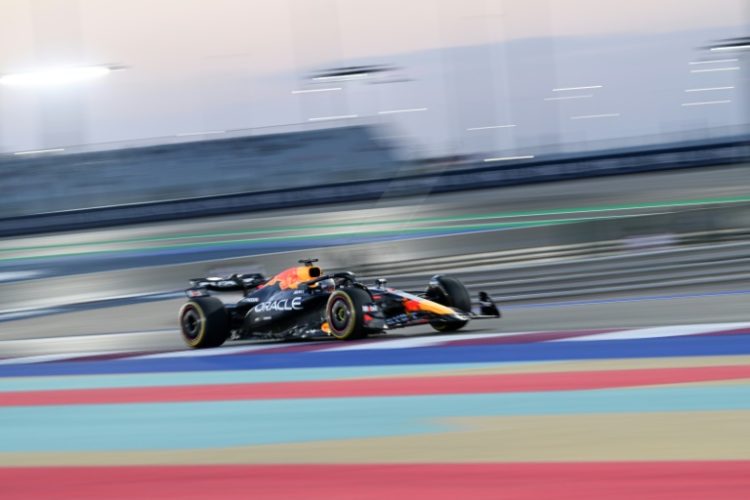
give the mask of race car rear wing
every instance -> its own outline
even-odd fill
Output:
[[[221,292],[246,291],[264,283],[268,281],[266,277],[259,273],[252,273],[248,274],[235,274],[225,277],[217,277],[195,278],[190,279],[191,290],[201,289]]]

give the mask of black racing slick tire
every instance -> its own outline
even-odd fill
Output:
[[[190,348],[208,348],[221,346],[229,336],[229,322],[227,312],[222,301],[213,297],[198,297],[190,300],[180,309],[179,320],[183,339]]]
[[[326,311],[325,318],[329,328],[330,335],[339,340],[352,340],[362,338],[366,336],[368,332],[364,325],[364,307],[372,302],[372,299],[366,291],[356,288],[348,288],[334,291],[329,297],[326,306]]]
[[[433,300],[443,305],[454,308],[466,313],[471,313],[471,299],[468,291],[464,285],[457,279],[449,277],[441,276],[437,278],[438,286],[431,289],[430,294]],[[456,331],[464,327],[469,321],[432,321],[430,324],[434,329],[440,332],[447,332]]]

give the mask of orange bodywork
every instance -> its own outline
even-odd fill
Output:
[[[267,286],[271,286],[277,283],[281,289],[296,289],[301,284],[311,280],[315,277],[319,276],[322,272],[320,268],[307,266],[300,266],[296,267],[290,268],[276,275],[264,285]],[[316,274],[316,276],[311,276],[311,270],[312,274]]]
[[[456,314],[454,310],[450,308],[428,300],[420,299],[404,298],[403,301],[404,307],[406,312],[428,312],[439,315],[451,315]]]

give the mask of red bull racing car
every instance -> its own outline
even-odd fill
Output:
[[[356,339],[393,329],[427,323],[440,332],[458,331],[471,320],[500,317],[500,312],[490,297],[484,292],[479,292],[479,306],[476,312],[472,310],[472,302],[466,287],[455,278],[437,275],[432,278],[423,292],[407,292],[387,287],[384,279],[376,280],[374,286],[367,286],[357,281],[352,272],[324,273],[315,263],[317,259],[299,260],[299,266],[290,268],[270,278],[257,274],[235,274],[227,277],[191,279],[186,294],[189,299],[180,309],[179,318],[182,336],[190,348],[218,347],[229,339],[298,339],[327,337],[342,340]],[[212,296],[210,292],[238,292],[242,292],[242,297],[237,303],[227,304]]]

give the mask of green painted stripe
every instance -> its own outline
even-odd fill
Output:
[[[522,222],[505,222],[470,224],[458,224],[428,227],[367,231],[332,232],[309,235],[292,235],[269,237],[231,239],[215,241],[180,243],[168,245],[136,247],[137,248],[48,253],[32,256],[0,258],[0,262],[7,262],[30,261],[54,257],[69,257],[85,255],[129,254],[147,251],[156,251],[183,248],[212,248],[232,244],[268,243],[311,240],[328,237],[379,237],[427,234],[431,233],[446,234],[454,234],[464,232],[475,232],[508,229],[516,229],[578,223],[593,220],[609,220],[635,217],[639,215],[613,215],[609,216],[601,216],[558,219],[550,219]]]
[[[349,223],[315,224],[304,226],[288,226],[276,228],[220,232],[186,233],[169,236],[101,240],[97,241],[2,248],[0,252],[25,251],[98,245],[144,243],[190,239],[221,238],[259,234],[275,234],[294,231],[327,230],[338,228],[383,225],[410,225],[476,221],[522,217],[540,217],[601,212],[683,207],[741,203],[750,202],[750,196],[741,197],[708,198],[693,200],[682,200],[667,202],[592,206],[563,209],[486,213],[449,217],[435,217]],[[426,228],[400,228],[389,231],[394,232],[413,230],[418,231],[427,231],[435,229],[431,226]],[[359,231],[337,232],[330,231],[321,235],[346,235],[364,233]],[[523,223],[496,223],[510,226]],[[371,233],[389,232],[387,230],[379,230]],[[243,239],[226,241],[255,241]],[[465,226],[458,226],[440,226],[449,228]],[[572,219],[559,219],[564,222]],[[589,220],[585,218],[572,220]],[[363,234],[372,234],[367,231]]]

